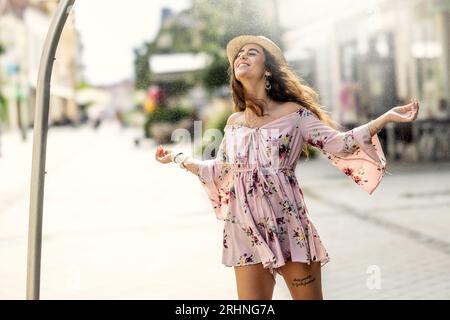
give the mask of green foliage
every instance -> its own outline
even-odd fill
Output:
[[[8,114],[7,101],[5,97],[4,96],[0,90],[0,122],[5,121],[6,121]]]
[[[224,134],[224,129],[229,117],[232,113],[233,112],[225,112],[212,119],[210,122],[207,126],[208,129],[217,129],[221,131],[223,136]],[[202,140],[201,150],[201,154],[203,155],[206,147],[212,142],[208,141],[204,141]],[[209,158],[211,157],[215,157],[214,148],[213,151],[210,155],[204,155]],[[213,142],[217,144],[217,148],[220,143],[220,141],[215,141]]]
[[[164,122],[175,123],[187,117],[191,117],[194,112],[194,109],[183,107],[172,107],[170,108],[165,106],[163,107],[158,107],[152,112],[147,115],[144,127],[145,136],[149,139],[149,129],[152,124],[159,122]]]
[[[163,24],[153,42],[147,43],[139,50],[135,50],[135,75],[136,87],[140,89],[146,89],[151,82],[151,70],[148,62],[151,55],[156,54],[189,52],[193,53],[202,52],[209,54],[213,59],[212,64],[197,76],[196,80],[203,84],[207,89],[212,90],[226,84],[228,80],[227,70],[228,66],[225,49],[229,40],[238,35],[243,34],[265,35],[281,45],[280,40],[280,33],[275,22],[268,14],[273,11],[273,0],[231,0],[227,1],[219,0],[193,0],[191,7],[171,18]]]
[[[241,34],[246,34],[265,35],[278,42],[278,31],[274,20],[267,14],[273,10],[273,0],[238,0],[225,1],[221,0],[194,0],[192,8],[189,10],[189,14],[193,16],[200,30],[198,30],[202,45],[202,50],[211,53],[224,52],[227,42],[232,38]]]
[[[319,152],[316,148],[309,145],[309,144],[307,145],[308,157],[306,154],[303,149],[302,149],[301,153],[299,157],[299,159],[303,159],[307,160],[308,159],[312,159],[316,158],[319,154]]]
[[[7,116],[8,116],[8,107],[6,99],[1,90],[1,86],[0,89],[0,121],[6,121]],[[0,57],[4,52],[5,54],[5,48],[0,42]]]
[[[208,128],[212,128],[220,130],[224,133],[224,129],[229,117],[232,113],[233,112],[224,112],[211,121],[209,126],[208,127]]]
[[[228,83],[228,76],[227,71],[228,67],[228,63],[227,59],[222,57],[218,57],[203,71],[201,79],[203,84],[206,89],[211,91],[219,87]]]
[[[139,90],[141,89],[145,90],[150,86],[151,80],[150,68],[148,60],[149,57],[147,53],[142,55],[139,50],[135,50],[134,66],[135,80],[135,88]]]
[[[79,90],[86,89],[90,87],[90,85],[86,82],[83,80],[82,80],[76,84],[76,89]]]
[[[0,122],[5,121],[6,121],[8,113],[7,105],[7,101],[1,91],[1,86],[0,89]],[[5,47],[0,42],[0,55],[2,55],[5,51]]]
[[[185,93],[190,89],[192,88],[194,84],[192,81],[186,80],[175,80],[173,81],[165,81],[167,82],[158,81],[156,84],[161,87],[167,96],[177,95],[181,95]]]
[[[310,158],[316,158],[318,156],[319,152],[317,149],[318,148],[313,147],[309,145],[307,146],[309,155]]]

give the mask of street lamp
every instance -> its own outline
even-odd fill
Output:
[[[26,295],[27,299],[38,300],[40,293],[40,280],[42,233],[43,206],[46,148],[48,123],[51,75],[57,47],[65,22],[73,5],[76,0],[61,0],[58,5],[56,12],[52,20],[44,45],[40,62],[37,86],[33,143],[32,169],[30,198],[29,219],[28,244],[27,271],[27,290]]]

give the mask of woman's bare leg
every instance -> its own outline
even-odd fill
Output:
[[[293,299],[296,300],[323,300],[321,282],[321,269],[320,262],[315,262],[310,264],[297,262],[288,261],[285,265],[279,268]]]
[[[268,269],[264,269],[261,262],[256,264],[248,265],[244,266],[234,267],[236,277],[237,291],[239,300],[272,300],[272,298],[275,282],[274,278]]]

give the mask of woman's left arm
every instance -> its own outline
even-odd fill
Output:
[[[392,122],[411,122],[416,120],[418,115],[419,109],[419,102],[415,99],[410,101],[412,103],[402,106],[398,106],[393,108],[380,116],[376,119],[369,122],[369,127],[370,135],[372,136],[379,132],[387,123]]]
[[[413,100],[410,104],[393,108],[374,120],[350,130],[341,132],[329,126],[320,120],[312,111],[303,109],[300,113],[299,128],[304,142],[319,149],[337,168],[350,177],[359,185],[370,194],[377,188],[386,171],[386,161],[382,147],[377,134],[388,122],[409,122],[413,121],[417,118],[419,106],[417,100]]]

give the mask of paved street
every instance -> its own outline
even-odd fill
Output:
[[[234,270],[221,265],[222,241],[222,225],[215,217],[202,187],[196,177],[172,164],[163,166],[154,160],[155,147],[149,140],[137,149],[132,140],[138,133],[131,129],[123,130],[114,124],[107,124],[94,131],[90,128],[53,128],[49,131],[45,196],[41,299],[236,299]],[[450,163],[414,164],[387,164],[392,175],[386,175],[377,190],[370,196],[324,158],[299,163],[297,174],[304,193],[309,212],[332,259],[323,269],[324,299],[450,299]],[[17,132],[3,134],[0,162],[0,299],[21,299],[25,297],[29,193],[32,136],[23,144]],[[274,299],[291,299],[282,278],[278,275]]]
[[[330,165],[322,157],[321,161],[298,167],[298,176],[303,178],[304,192],[309,211],[314,220],[331,257],[330,263],[324,267],[324,291],[327,299],[450,299],[450,163],[419,165],[399,164],[388,166],[388,170],[393,175],[386,175],[376,191],[370,196]],[[368,289],[367,282],[374,267],[380,272],[381,289]]]

